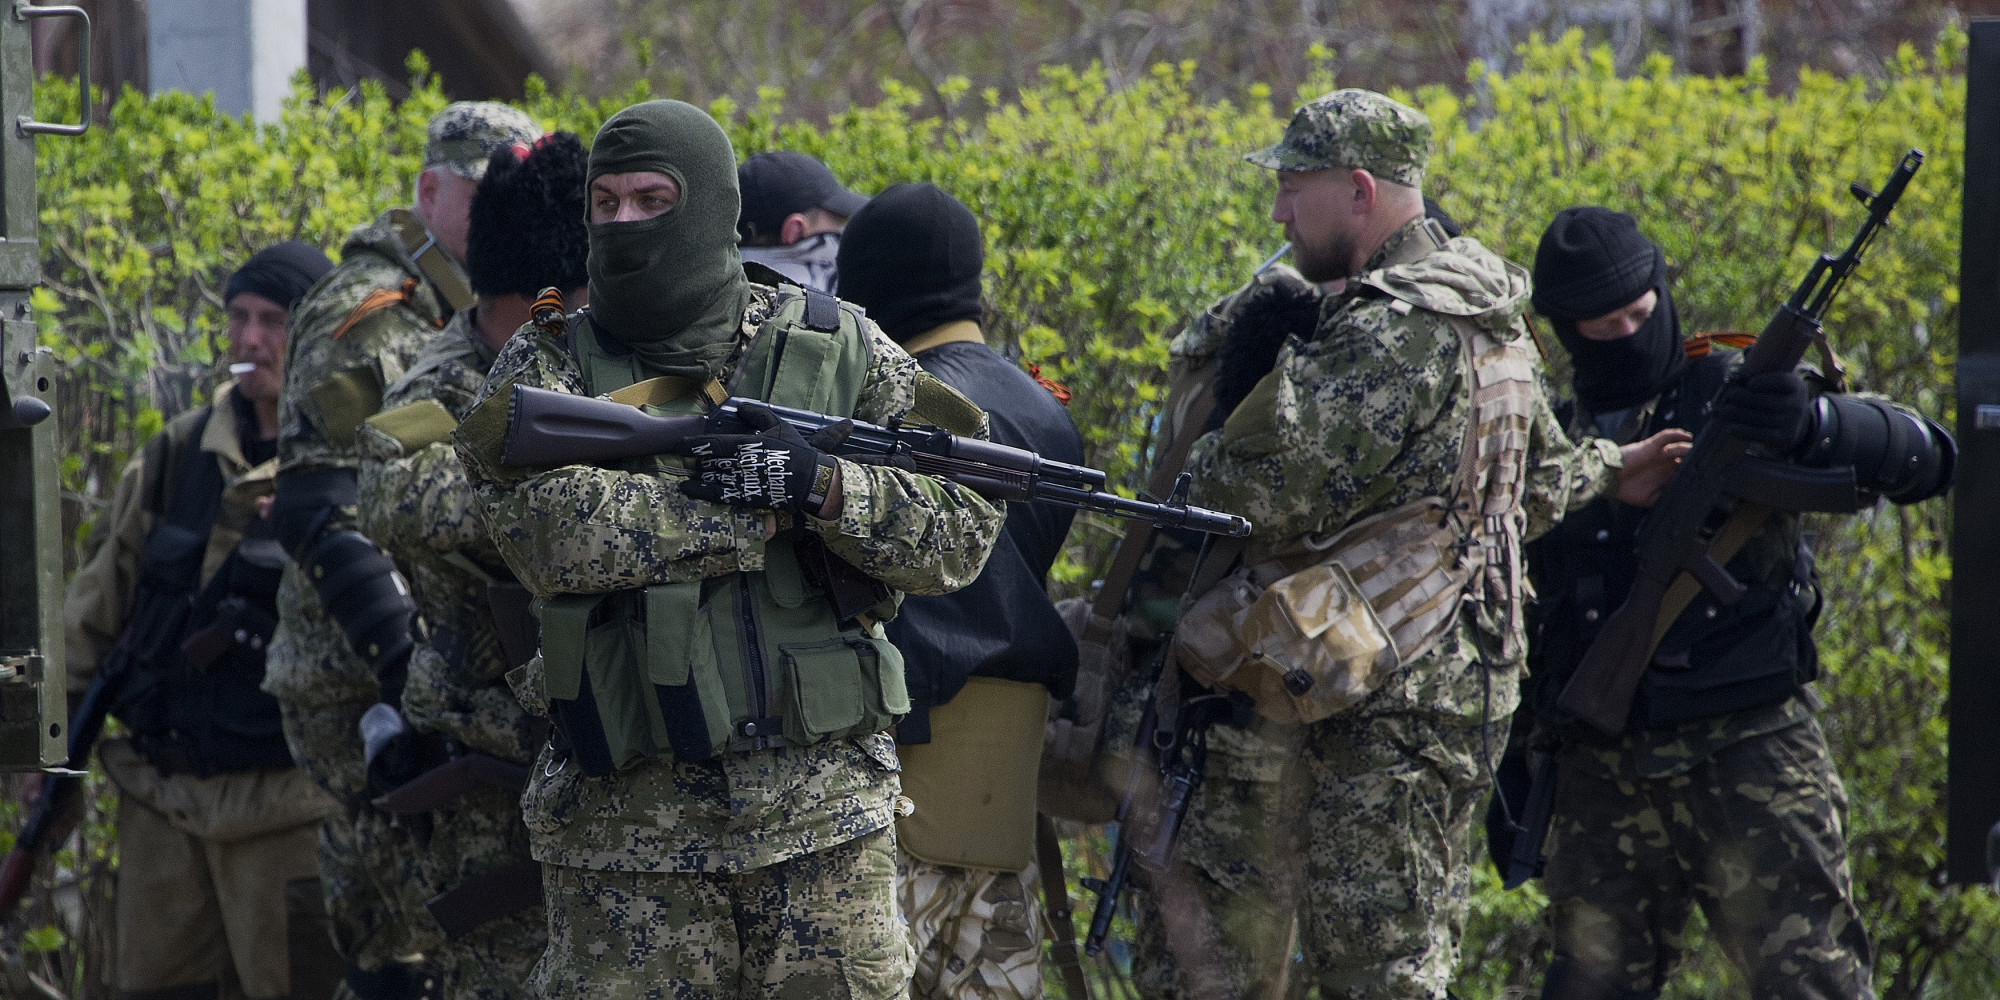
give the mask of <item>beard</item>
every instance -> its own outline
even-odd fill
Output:
[[[1356,242],[1351,235],[1344,233],[1333,233],[1316,245],[1300,237],[1294,239],[1292,256],[1296,268],[1307,281],[1317,284],[1351,277],[1357,250]]]

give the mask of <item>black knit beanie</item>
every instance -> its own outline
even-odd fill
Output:
[[[1665,278],[1664,259],[1658,248],[1640,233],[1632,216],[1594,205],[1564,209],[1547,228],[1536,251],[1532,303],[1537,312],[1552,319],[1585,320],[1603,316],[1634,301]]]
[[[1685,362],[1677,311],[1665,282],[1664,258],[1658,248],[1640,233],[1632,216],[1593,205],[1563,209],[1544,233],[1535,256],[1532,304],[1547,319],[1573,360],[1573,387],[1579,402],[1589,413],[1602,414],[1638,405],[1658,395],[1678,376]],[[1575,323],[1611,314],[1641,298],[1650,289],[1658,295],[1652,315],[1633,335],[1608,342],[1581,337]]]
[[[334,266],[319,248],[297,241],[285,241],[266,248],[254,255],[232,274],[225,287],[224,304],[242,292],[252,292],[290,310],[315,283]]]
[[[548,286],[567,292],[587,285],[588,234],[585,184],[587,156],[576,134],[559,131],[543,137],[533,147],[505,146],[494,151],[474,194],[468,221],[466,269],[473,291],[489,295],[519,295],[532,299]]]
[[[983,242],[976,219],[965,205],[930,183],[891,185],[852,217],[843,233],[837,260],[840,297],[863,307],[891,338],[900,342],[953,321],[980,319]]]

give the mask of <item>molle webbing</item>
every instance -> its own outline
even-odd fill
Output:
[[[1477,576],[1482,585],[1471,599],[1485,602],[1505,640],[1503,654],[1511,656],[1520,618],[1523,575],[1520,548],[1526,518],[1521,506],[1537,369],[1526,339],[1503,343],[1462,321],[1456,321],[1473,386],[1472,410],[1454,484],[1456,502],[1432,496],[1363,519],[1321,544],[1307,540],[1306,547],[1343,566],[1394,642],[1399,664],[1421,655],[1448,626]]]

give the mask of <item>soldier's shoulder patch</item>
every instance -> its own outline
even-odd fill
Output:
[[[926,372],[919,371],[915,376],[914,389],[915,401],[908,415],[909,420],[935,425],[955,435],[968,436],[982,434],[986,426],[986,413],[957,390]]]
[[[383,378],[373,363],[366,363],[337,371],[309,388],[306,392],[312,414],[327,442],[338,447],[353,447],[356,430],[362,421],[378,411],[381,406],[383,391]]]
[[[404,454],[409,455],[449,437],[459,424],[444,407],[434,399],[422,399],[366,418],[366,423],[388,435],[400,445]]]

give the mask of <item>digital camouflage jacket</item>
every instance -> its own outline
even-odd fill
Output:
[[[1527,273],[1463,236],[1435,248],[1418,218],[1391,236],[1341,294],[1327,297],[1311,340],[1286,343],[1270,376],[1235,409],[1222,427],[1194,443],[1187,466],[1194,476],[1193,502],[1247,516],[1255,526],[1251,547],[1270,549],[1308,534],[1329,536],[1363,517],[1450,491],[1471,414],[1469,376],[1452,316],[1462,316],[1507,340],[1529,336],[1522,315],[1529,292]],[[1476,723],[1484,713],[1503,718],[1516,705],[1519,662],[1501,662],[1490,654],[1500,643],[1482,640],[1469,604],[1455,629],[1393,675],[1353,711],[1363,713],[1418,712]],[[1524,504],[1529,539],[1613,486],[1620,453],[1610,442],[1570,443],[1541,391],[1531,426]],[[1226,309],[1206,311],[1175,344],[1176,354],[1212,351],[1221,343]],[[1482,662],[1496,672],[1490,679],[1476,666]]]
[[[896,756],[888,735],[876,735],[718,756],[698,763],[652,761],[603,778],[585,777],[561,755],[547,750],[533,770],[524,805],[535,856],[544,863],[617,871],[741,872],[822,850],[888,826],[898,785]],[[509,567],[536,596],[600,593],[763,570],[767,514],[688,498],[672,476],[575,465],[549,470],[510,469],[461,438],[459,452]],[[971,493],[913,473],[842,460],[843,506],[836,519],[804,519],[834,553],[896,590],[941,595],[976,578],[1005,519],[1003,510]],[[564,339],[525,329],[502,352],[487,383],[488,395],[514,383],[580,394],[584,378]],[[854,416],[882,424],[914,407],[918,365],[869,321],[871,357]],[[745,343],[776,310],[777,290],[756,284],[739,331]],[[528,702],[538,699],[539,677],[514,681]]]

